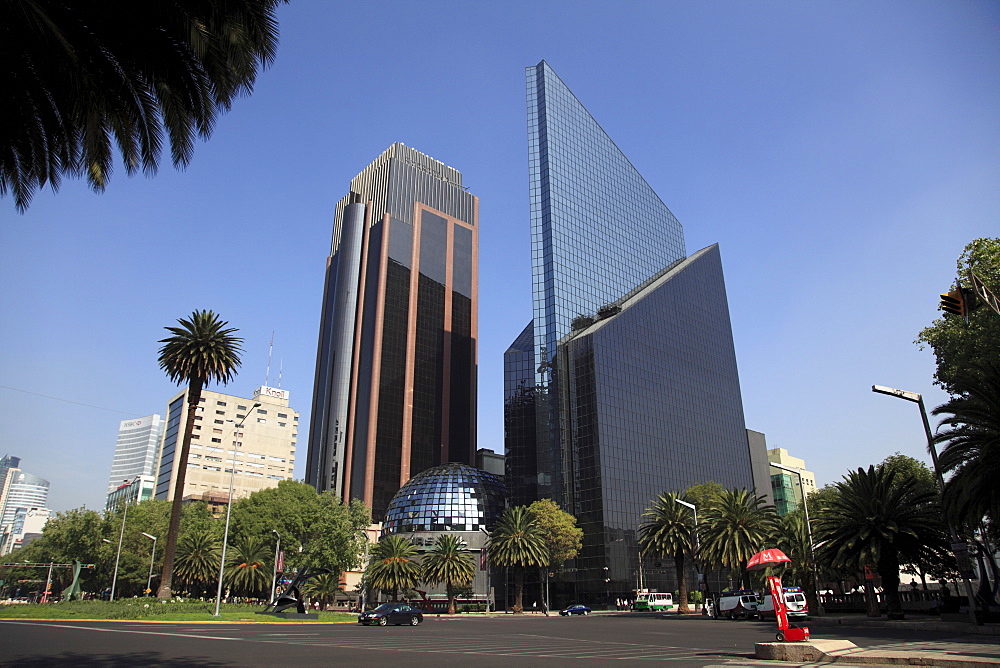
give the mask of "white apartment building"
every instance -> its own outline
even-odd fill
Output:
[[[117,441],[107,491],[109,495],[124,483],[131,481],[137,476],[155,476],[158,463],[159,452],[163,434],[164,422],[160,415],[155,414],[138,418],[120,421]]]
[[[805,469],[806,465],[805,460],[790,455],[787,449],[781,448],[767,449],[768,463],[774,463],[800,470],[801,476],[801,486],[798,475],[772,466],[770,471],[771,475],[771,483],[775,506],[779,515],[785,515],[802,505],[803,499],[816,490],[815,474]]]
[[[195,421],[182,498],[213,496],[228,492],[235,456],[234,498],[244,497],[262,489],[276,487],[279,481],[292,478],[298,433],[299,413],[289,407],[289,391],[260,385],[255,391],[252,400],[203,389]],[[175,455],[179,454],[187,417],[187,388],[168,401],[166,422],[160,452],[155,494],[158,499],[173,500],[177,472],[174,465]]]

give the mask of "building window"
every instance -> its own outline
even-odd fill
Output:
[[[227,405],[225,401],[217,401],[217,406],[225,406]]]
[[[237,410],[245,411],[246,410],[246,406],[242,405],[237,405]]]
[[[260,423],[266,423],[266,418],[257,418],[257,422]]]
[[[217,410],[216,413],[218,415],[225,415],[225,411]]]
[[[278,426],[281,427],[286,427],[287,425],[287,423],[285,422],[278,422]]]
[[[221,438],[213,438],[210,440],[214,443],[221,443]]]
[[[287,414],[282,413],[278,413],[277,416],[279,418],[286,418],[287,420]]]
[[[224,424],[224,421],[219,419],[215,419],[214,422],[214,424]]]
[[[267,414],[267,410],[265,409],[257,409],[257,413],[260,414],[266,415]]]

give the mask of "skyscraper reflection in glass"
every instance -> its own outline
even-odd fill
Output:
[[[561,585],[568,594],[590,602],[630,595],[638,585],[637,530],[642,513],[656,494],[711,480],[729,487],[752,487],[751,467],[720,255],[715,245],[687,257],[682,227],[672,213],[546,62],[527,68],[527,84],[533,290],[533,320],[505,353],[505,417],[508,495],[513,505],[550,497],[576,516],[585,533],[583,549]],[[672,568],[647,564],[645,586],[672,590]]]

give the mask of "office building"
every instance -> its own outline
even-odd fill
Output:
[[[123,480],[120,485],[108,494],[105,507],[105,511],[114,511],[127,504],[131,505],[155,498],[156,476],[150,475],[136,475],[130,480]]]
[[[19,510],[46,509],[50,484],[48,480],[39,477],[25,472],[18,467],[20,459],[15,457],[7,459],[8,464],[5,484],[2,495],[2,506],[0,506],[0,532],[7,534],[12,534],[15,517]]]
[[[108,486],[109,494],[120,487],[124,481],[130,481],[136,476],[155,476],[164,423],[160,415],[154,414],[149,416],[121,421]]]
[[[182,498],[203,497],[206,492],[220,492],[228,495],[230,478],[234,477],[234,498],[244,497],[262,489],[276,487],[279,481],[293,478],[299,414],[289,407],[288,390],[259,386],[249,399],[203,389],[195,420]],[[155,490],[156,499],[174,499],[176,477],[175,456],[179,453],[187,421],[187,387],[168,401]]]
[[[12,524],[0,530],[0,554],[7,554],[28,545],[35,539],[40,536],[51,515],[51,511],[46,508],[30,508],[20,507],[15,510]]]
[[[815,473],[806,470],[805,460],[790,455],[787,449],[780,448],[767,449],[768,462],[777,464],[798,470],[801,474],[801,482],[797,473],[774,467],[770,467],[770,480],[776,512],[782,516],[795,510],[803,504],[803,498],[816,490]]]
[[[512,505],[550,497],[575,516],[584,532],[583,548],[571,568],[555,583],[560,595],[594,601],[630,596],[639,585],[638,528],[642,514],[657,494],[712,480],[726,487],[754,487],[750,450],[744,417],[720,253],[715,245],[687,255],[682,225],[545,61],[527,70],[529,160],[533,291],[533,319],[505,353],[506,480]],[[644,586],[670,592],[675,586],[672,567],[646,566]]]
[[[356,497],[372,508],[374,519],[379,522],[394,494],[410,477],[428,468],[451,462],[473,464],[476,450],[477,301],[478,198],[466,191],[459,171],[396,142],[352,180],[349,193],[337,203],[331,252],[327,262],[305,480],[321,491],[332,490],[345,501]]]

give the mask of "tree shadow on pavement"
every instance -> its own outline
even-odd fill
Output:
[[[93,653],[63,652],[59,654],[45,654],[41,653],[31,656],[21,656],[16,659],[16,665],[20,667],[67,666],[74,666],[82,668],[140,666],[177,667],[221,667],[235,665],[231,663],[221,662],[206,658],[190,657],[166,657],[157,652]]]

